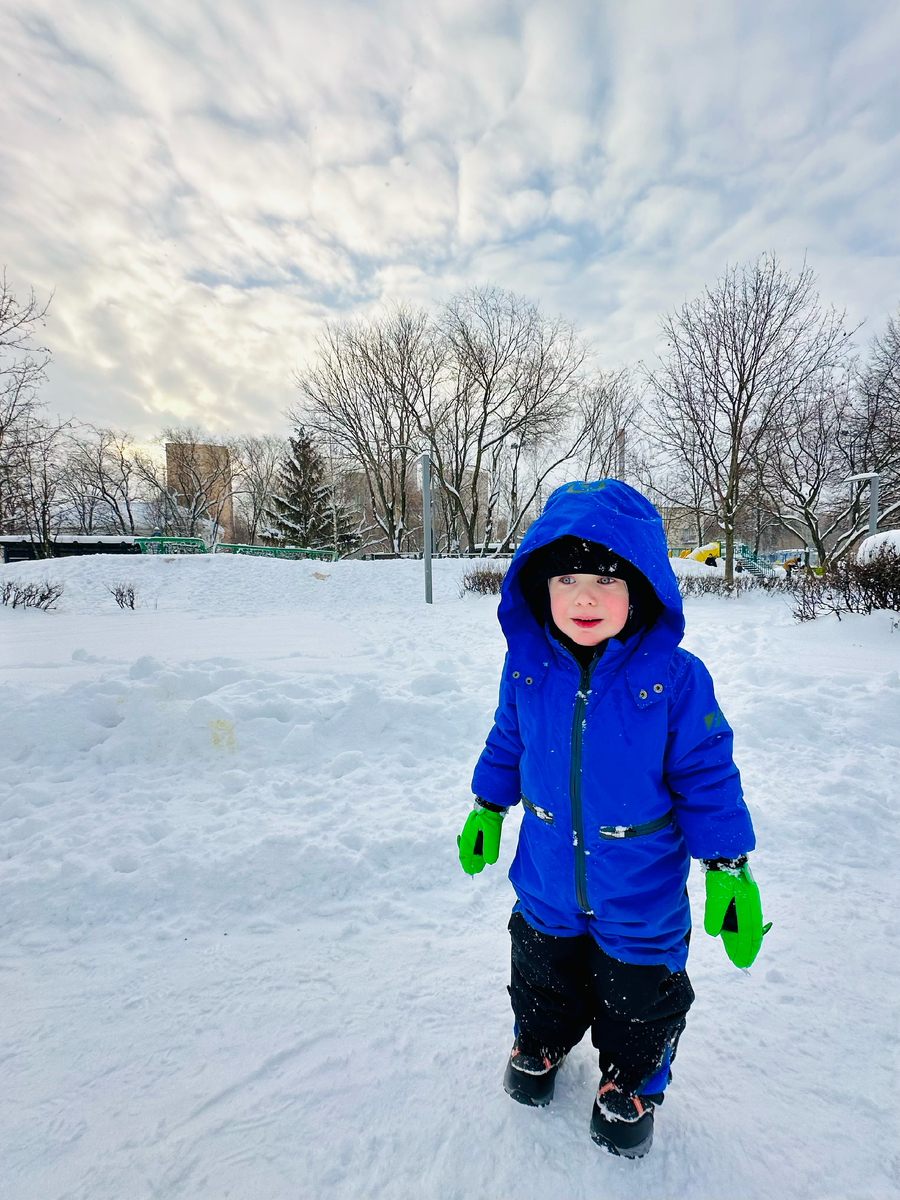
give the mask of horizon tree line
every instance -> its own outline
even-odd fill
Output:
[[[859,358],[844,314],[821,304],[810,267],[791,273],[770,253],[749,264],[729,267],[715,283],[661,318],[662,348],[657,365],[605,372],[577,328],[516,294],[494,287],[468,287],[432,310],[397,304],[375,317],[326,323],[311,363],[294,375],[300,398],[289,410],[290,436],[211,436],[197,427],[168,427],[149,448],[122,431],[45,419],[40,392],[51,357],[37,336],[47,311],[32,293],[19,302],[4,276],[0,282],[0,533],[28,533],[48,556],[60,531],[132,535],[151,526],[163,532],[240,541],[398,554],[422,549],[422,503],[416,463],[425,449],[431,455],[437,552],[495,556],[513,549],[554,485],[564,478],[627,477],[668,515],[690,525],[697,544],[713,532],[724,542],[727,572],[739,537],[757,550],[780,529],[816,551],[824,568],[843,557],[869,527],[865,484],[847,484],[849,476],[879,472],[881,528],[897,524],[900,507],[900,343],[895,315]]]

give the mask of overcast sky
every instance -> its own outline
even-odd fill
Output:
[[[71,0],[1,1],[0,256],[17,291],[55,292],[45,339],[55,355],[46,392],[55,410],[151,436],[166,422],[189,420],[238,432],[280,430],[283,409],[295,396],[290,372],[310,359],[321,322],[399,299],[433,303],[469,281],[509,287],[578,322],[593,337],[603,366],[654,357],[659,313],[683,301],[732,264],[772,249],[794,268],[807,256],[825,298],[877,331],[898,301],[898,20],[893,0]]]

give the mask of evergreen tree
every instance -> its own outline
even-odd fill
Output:
[[[308,548],[330,547],[333,541],[333,524],[330,511],[330,488],[327,483],[324,459],[312,438],[303,427],[299,427],[293,437],[288,438],[288,450],[278,467],[271,505],[266,514],[271,523],[268,541]]]
[[[314,549],[336,549],[340,555],[348,554],[358,543],[357,524],[344,506],[336,500],[334,487],[328,480],[325,460],[310,434],[301,425],[288,440],[288,451],[279,465],[271,504],[266,513],[270,523],[266,539],[270,543]]]

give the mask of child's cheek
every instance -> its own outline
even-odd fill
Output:
[[[607,605],[610,620],[618,624],[619,629],[623,628],[627,621],[629,604],[629,599],[627,593],[624,596],[617,594],[609,598]]]
[[[558,627],[563,628],[562,623],[567,617],[567,610],[566,597],[557,593],[551,596],[550,601],[551,614],[555,623]]]

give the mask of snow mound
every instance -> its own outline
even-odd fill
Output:
[[[857,552],[857,560],[862,563],[869,562],[883,550],[888,549],[892,550],[895,554],[900,555],[900,530],[887,530],[870,536],[863,540]]]
[[[424,595],[423,563],[419,560],[347,561],[332,563],[282,560],[223,554],[194,555],[90,555],[0,566],[0,578],[32,582],[46,579],[63,584],[64,593],[56,611],[93,613],[116,610],[117,606],[110,589],[123,582],[135,585],[138,609],[226,615],[256,614],[297,609],[326,609],[356,617],[359,605],[378,606],[421,602]],[[434,601],[458,600],[461,578],[471,563],[461,559],[434,559]]]
[[[708,577],[717,575],[724,576],[725,572],[724,561],[719,561],[715,567],[709,566],[704,563],[691,559],[671,558],[670,562],[676,576],[695,576]]]

